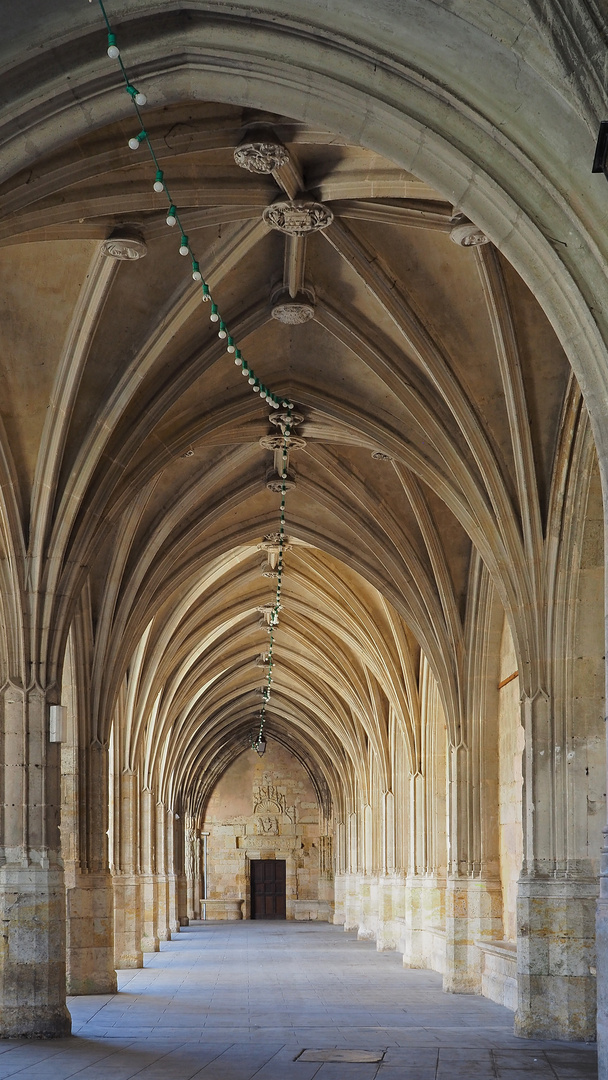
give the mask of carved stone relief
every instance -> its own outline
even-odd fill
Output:
[[[234,159],[236,164],[242,168],[259,175],[272,173],[274,169],[279,168],[289,162],[289,154],[285,147],[278,141],[252,138],[241,143],[234,151]]]
[[[333,221],[333,212],[325,205],[314,201],[294,200],[280,200],[265,209],[263,213],[263,220],[271,227],[289,235],[300,236],[327,228]]]

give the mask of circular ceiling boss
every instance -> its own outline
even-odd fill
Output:
[[[333,222],[334,216],[331,210],[322,203],[304,199],[290,200],[281,199],[275,202],[263,211],[263,219],[269,227],[293,236],[302,236],[325,229]]]

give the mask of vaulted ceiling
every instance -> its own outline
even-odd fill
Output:
[[[328,778],[344,756],[356,763],[369,737],[381,762],[388,716],[400,715],[416,768],[416,683],[421,649],[436,675],[449,724],[456,724],[463,708],[467,605],[475,549],[523,641],[536,633],[525,613],[540,593],[544,542],[565,460],[564,439],[582,422],[580,395],[559,342],[533,295],[501,254],[469,225],[460,208],[393,162],[309,121],[215,101],[155,102],[151,93],[144,121],[191,247],[233,338],[261,381],[294,404],[286,508],[287,549],[268,728],[315,758]],[[137,118],[101,123],[16,167],[0,188],[0,297],[4,495],[5,655],[40,655],[51,675],[60,668],[68,630],[75,616],[89,649],[90,725],[104,739],[127,670],[133,689],[125,732],[127,757],[147,745],[146,761],[189,786],[221,759],[227,739],[246,738],[260,706],[268,635],[263,609],[274,600],[272,556],[280,505],[273,448],[280,444],[282,410],[270,410],[233,363],[179,249],[181,229],[167,227],[167,195],[153,190],[155,170],[145,146],[130,150]],[[295,199],[320,204],[324,227],[303,236],[286,234],[264,218],[268,206]],[[287,152],[273,173],[259,174],[237,164],[235,149],[261,131]],[[20,643],[17,590],[29,588],[17,565],[27,552],[39,617],[31,622],[29,645]]]

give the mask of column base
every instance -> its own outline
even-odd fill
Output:
[[[113,925],[113,895],[112,882],[109,873],[87,874],[76,872],[73,876],[66,873],[66,877],[72,877],[72,884],[66,889],[67,911],[67,993],[73,995],[108,994],[117,992],[117,978],[114,966]]]
[[[0,1039],[19,1038],[38,1038],[43,1039],[67,1037],[71,1034],[72,1019],[67,1006],[51,1008],[24,1006],[3,1006],[1,1012]]]
[[[403,949],[403,966],[418,969],[432,969],[443,973],[445,965],[445,943],[444,936],[445,914],[445,897],[446,881],[435,876],[418,876],[411,874],[406,878],[405,890]]]
[[[155,936],[141,938],[141,947],[142,953],[158,952],[160,949],[160,943],[159,938]]]
[[[71,1019],[65,1003],[66,987],[65,944],[65,892],[63,871],[57,868],[47,869],[35,865],[26,867],[7,864],[0,869],[0,920],[3,930],[0,940],[0,1038],[26,1037],[41,1038],[63,1037],[71,1032]]]
[[[482,994],[482,954],[476,942],[502,939],[502,897],[500,881],[472,878],[448,878],[445,895],[446,954],[443,987],[445,992]]]
[[[597,1024],[598,1076],[603,1080],[608,1076],[608,896],[601,896],[597,903],[596,916],[597,983]],[[606,890],[607,880],[602,875],[601,884],[602,891]]]
[[[595,928],[595,912],[598,887],[596,881],[540,879],[520,879],[517,906],[518,940],[518,1005],[515,1021],[515,1033],[521,1037],[584,1041],[594,1041],[596,1030]]]
[[[114,965],[116,969],[143,968],[143,955],[141,947],[141,919],[139,882],[137,876],[117,875],[113,879],[114,901]]]

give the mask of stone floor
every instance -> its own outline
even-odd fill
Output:
[[[399,954],[376,952],[374,945],[330,925],[317,923],[245,922],[194,924],[147,958],[145,969],[119,972],[120,994],[71,999],[74,1038],[48,1042],[0,1041],[0,1078],[15,1077],[19,1080],[129,1080],[299,1080],[479,1080],[578,1080],[597,1076],[594,1049],[582,1044],[519,1040],[512,1035],[513,1013],[480,997],[442,994],[440,977],[432,972],[403,969]],[[303,1051],[332,1049],[383,1051],[381,1062],[365,1063],[295,1060]]]

